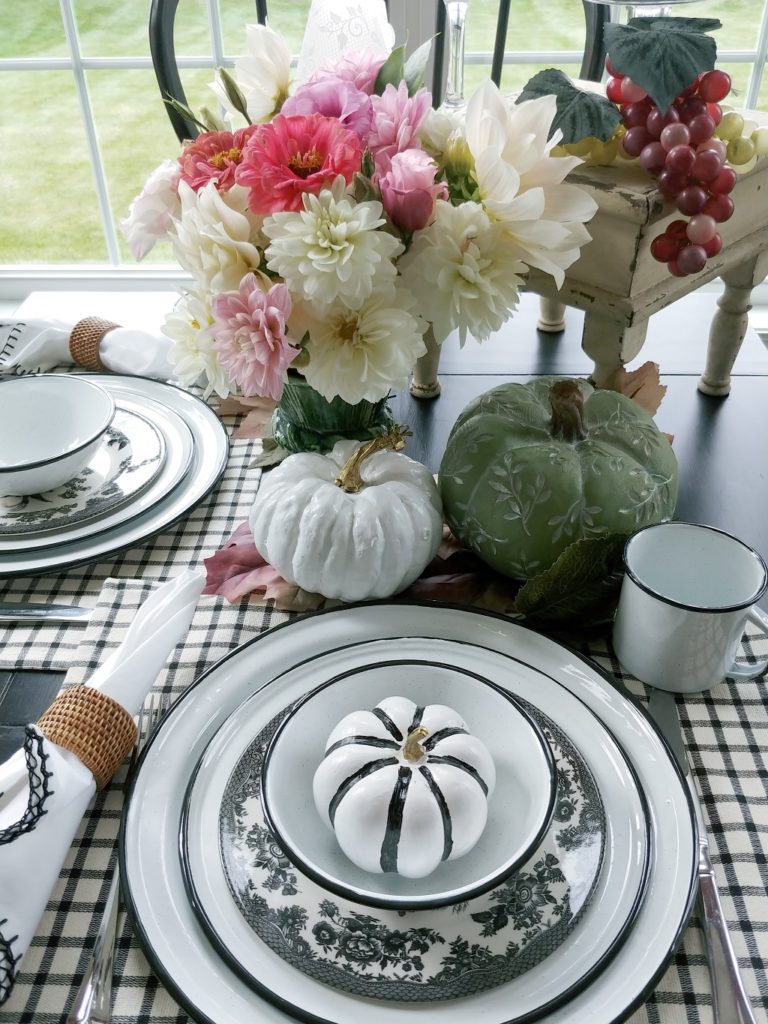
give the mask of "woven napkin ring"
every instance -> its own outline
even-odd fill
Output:
[[[79,684],[62,691],[37,722],[40,731],[52,742],[74,753],[93,774],[99,789],[105,786],[134,745],[137,731],[133,717],[117,702],[97,689]]]
[[[106,368],[102,363],[99,353],[101,342],[105,335],[121,325],[95,316],[89,316],[76,323],[71,332],[69,342],[69,348],[73,361],[78,365],[93,371],[106,372]]]

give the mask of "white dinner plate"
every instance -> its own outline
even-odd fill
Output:
[[[65,528],[96,520],[131,502],[152,483],[162,470],[165,458],[165,443],[162,434],[144,417],[124,407],[116,406],[114,418],[106,433],[104,440],[80,474],[56,489],[34,495],[0,496],[0,538],[9,537],[17,541],[21,536],[30,539],[44,533],[54,533],[54,543],[58,540],[58,532]]]
[[[529,667],[531,680],[549,676],[593,711],[603,724],[592,737],[612,734],[624,750],[647,800],[653,838],[647,889],[633,926],[602,972],[579,993],[541,1018],[551,1023],[579,1020],[600,1024],[622,1020],[651,993],[681,935],[691,909],[697,876],[696,830],[688,790],[666,746],[644,711],[630,698],[619,692],[590,661],[546,638],[495,615],[441,606],[372,603],[308,616],[272,630],[223,659],[182,696],[145,750],[121,832],[120,855],[128,907],[151,963],[177,1000],[198,1020],[220,1024],[238,1024],[256,1014],[262,1021],[280,1021],[285,1010],[307,1019],[352,1024],[386,1024],[405,1019],[437,1024],[465,1024],[468,1012],[489,1024],[499,1024],[516,1015],[503,986],[462,1000],[436,1004],[374,1003],[311,981],[270,953],[268,977],[272,1002],[261,1000],[217,957],[186,898],[177,845],[185,791],[195,765],[216,732],[242,700],[280,674],[334,648],[376,640],[398,640],[407,637],[445,639],[504,654]]]
[[[212,490],[226,467],[229,445],[227,433],[216,413],[198,398],[175,386],[147,378],[100,374],[83,376],[96,381],[112,393],[117,403],[147,416],[163,433],[167,452],[164,466],[156,481],[127,508],[130,514],[126,521],[107,527],[99,520],[89,529],[86,525],[76,537],[36,550],[25,547],[21,550],[0,551],[0,578],[53,572],[76,565],[94,561],[141,542],[169,527],[198,504]]]

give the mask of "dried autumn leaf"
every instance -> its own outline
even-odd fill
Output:
[[[603,385],[605,389],[612,390],[625,395],[633,400],[646,412],[651,416],[655,416],[668,388],[660,383],[659,366],[655,362],[648,361],[632,372],[620,367],[611,374]]]
[[[248,397],[235,395],[231,395],[226,398],[220,400],[217,411],[220,416],[241,415],[249,412],[254,409],[269,408],[270,412],[273,411],[277,403],[272,399],[258,396]]]

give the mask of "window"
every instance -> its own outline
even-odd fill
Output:
[[[0,80],[4,88],[0,133],[4,152],[14,155],[5,165],[3,194],[6,206],[0,243],[0,298],[26,291],[37,280],[102,276],[105,280],[160,281],[176,277],[169,249],[158,246],[140,267],[133,262],[118,225],[150,170],[178,151],[178,144],[161,103],[150,58],[147,34],[147,5],[106,0],[37,0],[6,16],[0,44]],[[245,24],[256,19],[253,0],[180,0],[175,43],[185,88],[192,107],[215,102],[208,88],[217,64],[230,65],[243,46]],[[577,74],[584,36],[581,0],[515,0],[510,23],[502,88],[516,90],[539,68],[554,65]],[[768,44],[768,0],[698,0],[690,13],[720,17],[725,27],[718,33],[719,63],[732,74],[739,104],[768,109],[768,75],[764,74]],[[493,0],[471,0],[467,21],[467,93],[489,72],[497,3]],[[423,39],[434,32],[434,0],[391,0],[391,16],[399,39]],[[269,0],[270,21],[298,52],[310,0]]]

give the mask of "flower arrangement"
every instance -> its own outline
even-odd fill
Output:
[[[351,52],[300,83],[291,79],[290,54],[281,37],[266,26],[248,26],[248,55],[236,64],[234,77],[221,71],[214,87],[230,118],[241,117],[246,125],[236,128],[207,113],[199,122],[202,133],[152,173],[122,226],[135,257],[143,258],[158,238],[168,235],[180,264],[193,280],[166,322],[178,379],[186,385],[203,380],[208,393],[281,398],[288,370],[298,371],[326,401],[375,402],[407,383],[408,374],[426,349],[424,335],[430,326],[438,344],[456,329],[463,344],[468,332],[481,341],[499,328],[516,308],[519,289],[530,266],[549,273],[559,283],[590,237],[585,226],[597,208],[593,198],[563,179],[582,160],[552,153],[561,136],[552,130],[557,101],[548,95],[514,105],[489,81],[480,87],[461,114],[433,110],[430,93],[423,87],[424,48],[406,61],[402,46],[387,54]]]

